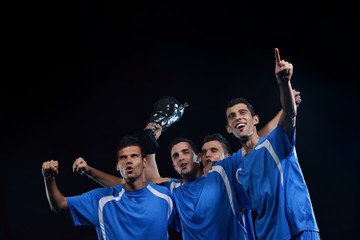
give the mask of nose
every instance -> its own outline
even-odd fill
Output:
[[[206,158],[204,159],[206,159],[210,157],[211,155],[211,151],[207,150],[206,149],[205,154],[202,155]]]
[[[235,115],[235,121],[239,121],[241,117],[241,114],[237,113]]]
[[[131,157],[126,157],[124,161],[125,165],[128,165],[132,163],[132,161]]]

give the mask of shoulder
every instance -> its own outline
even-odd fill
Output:
[[[173,196],[171,192],[169,187],[168,186],[164,186],[152,183],[148,183],[147,187],[146,187],[149,192],[151,192],[152,195],[157,197],[158,198],[163,199],[167,201],[173,201]]]
[[[267,136],[266,135],[266,139],[270,141],[271,142],[288,142],[288,137],[285,131],[281,126],[279,123],[276,128]],[[294,128],[293,133],[293,138],[295,138],[296,132],[296,128]]]
[[[170,190],[171,193],[173,189],[178,187],[181,186],[184,181],[183,180],[183,179],[170,178],[169,181],[165,181],[157,185],[159,185],[165,187]]]
[[[151,182],[159,185],[160,185],[165,182],[168,182],[172,179],[168,177],[160,177],[155,179],[153,179],[155,180]]]
[[[148,182],[147,187],[147,188],[151,190],[152,189],[153,189],[160,192],[165,193],[169,193],[169,189],[165,186],[164,187],[163,183],[157,184],[150,182]]]

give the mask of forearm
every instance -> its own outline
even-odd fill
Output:
[[[44,182],[45,186],[46,194],[51,210],[55,212],[60,212],[64,211],[68,209],[68,207],[66,199],[59,190],[56,184],[56,182],[54,178],[52,179],[48,179],[44,178]]]
[[[115,186],[124,182],[123,178],[117,177],[113,175],[106,173],[94,168],[90,167],[90,169],[85,175],[95,181],[101,185],[105,187],[110,187]]]
[[[157,180],[157,179],[161,178],[156,161],[155,154],[148,154],[146,157],[148,164],[144,171],[144,176],[146,181],[152,182],[156,182]]]
[[[295,122],[297,111],[296,102],[295,104],[295,99],[292,93],[292,89],[290,81],[285,82],[279,83],[280,91],[280,99],[283,113],[281,115],[279,121],[284,130],[289,134],[292,134],[292,131],[295,126]]]
[[[283,110],[280,110],[274,117],[274,118],[270,120],[267,124],[258,131],[258,135],[263,137],[268,135],[269,133],[275,129],[279,122],[280,117],[282,114]]]

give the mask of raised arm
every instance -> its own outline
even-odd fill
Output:
[[[160,183],[171,180],[167,177],[161,177],[158,168],[156,160],[156,154],[154,153],[152,154],[148,154],[146,157],[148,164],[144,172],[144,176],[146,180],[147,181],[155,183]],[[157,140],[160,136],[162,132],[162,128],[160,124],[150,123],[149,122],[145,129],[152,129],[155,135],[155,137]]]
[[[66,199],[62,194],[58,188],[56,183],[55,176],[57,176],[59,172],[59,168],[58,161],[52,160],[45,162],[42,165],[42,172],[45,186],[46,194],[51,210],[55,212],[59,212],[64,211],[68,209],[68,207]]]
[[[293,65],[287,61],[281,60],[279,50],[275,47],[275,75],[279,86],[280,94],[280,100],[282,108],[282,113],[279,120],[279,123],[284,130],[287,134],[290,139],[294,131],[297,112],[295,101],[295,99],[292,93],[292,87],[290,82],[293,72]]]
[[[73,171],[86,176],[95,181],[101,185],[105,187],[111,187],[119,184],[124,183],[124,179],[120,177],[115,176],[99,170],[95,168],[88,165],[86,161],[82,158],[77,158],[73,165]],[[155,153],[153,154],[148,154],[146,157],[148,164],[144,171],[144,180],[155,183],[159,183],[170,180],[170,178],[165,178],[161,177],[158,168],[156,161]],[[161,134],[162,130],[161,126],[157,124],[157,127],[154,127],[154,123],[149,123],[144,129],[153,129],[154,133],[157,140]]]
[[[115,176],[99,170],[88,165],[86,161],[83,158],[79,157],[81,158],[77,158],[73,164],[73,172],[75,172],[88,177],[101,185],[105,187],[110,187],[115,186],[119,184],[124,183],[124,179],[120,177]]]
[[[258,131],[259,136],[266,136],[272,131],[273,131],[279,122],[281,114],[282,114],[283,110],[280,110],[274,117],[274,118],[270,120],[267,124]],[[295,99],[296,107],[300,106],[301,100],[300,92],[293,89],[292,91]]]

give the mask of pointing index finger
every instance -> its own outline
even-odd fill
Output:
[[[280,63],[281,60],[280,55],[278,48],[275,48],[274,52],[275,50],[275,58],[276,64]]]

